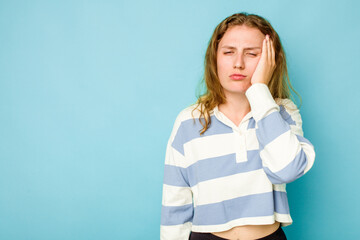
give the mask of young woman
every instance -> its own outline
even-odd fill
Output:
[[[204,76],[207,92],[198,99],[197,103],[181,111],[176,120],[168,143],[165,162],[160,236],[162,240],[170,240],[239,239],[243,240],[264,239],[287,239],[281,227],[292,224],[286,191],[286,183],[290,183],[305,174],[313,165],[315,157],[314,146],[303,136],[301,116],[297,107],[290,98],[291,85],[288,79],[285,54],[278,35],[267,20],[257,15],[244,13],[239,13],[224,19],[216,28],[209,43],[205,58],[205,69]]]

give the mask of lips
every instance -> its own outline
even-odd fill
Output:
[[[240,74],[234,74],[230,75],[230,78],[234,80],[240,80],[245,78],[247,76]]]

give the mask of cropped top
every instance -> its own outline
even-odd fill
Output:
[[[229,230],[235,226],[273,224],[276,220],[284,227],[292,224],[286,190],[286,183],[290,183],[308,172],[313,165],[315,158],[314,146],[303,136],[302,121],[298,108],[290,99],[273,98],[266,84],[257,83],[249,87],[245,94],[250,104],[251,110],[237,126],[215,107],[210,113],[211,123],[205,134],[200,135],[200,131],[203,127],[198,120],[200,114],[195,104],[180,112],[175,121],[174,126],[167,145],[164,170],[161,215],[160,240],[188,240],[191,231],[198,232],[217,232]]]

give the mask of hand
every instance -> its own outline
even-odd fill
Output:
[[[262,51],[260,59],[254,72],[251,79],[251,84],[258,83],[263,83],[267,85],[269,82],[272,76],[276,66],[275,61],[275,51],[273,45],[272,40],[269,39],[269,35],[266,35],[265,39],[263,41]]]

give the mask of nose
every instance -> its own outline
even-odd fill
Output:
[[[234,61],[234,68],[244,69],[245,65],[243,57],[243,54],[240,53],[236,55]]]

